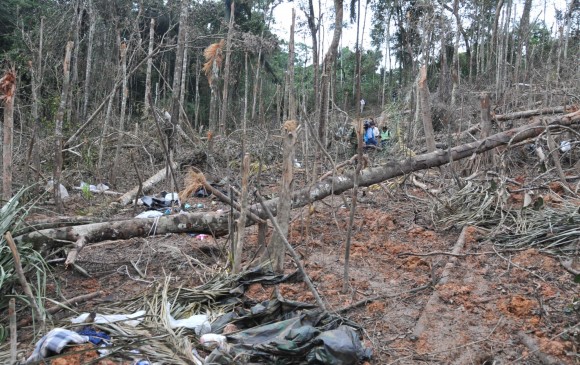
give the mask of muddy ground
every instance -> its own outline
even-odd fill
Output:
[[[371,188],[360,194],[355,219],[351,253],[349,291],[342,293],[345,249],[349,211],[341,197],[330,197],[309,208],[294,211],[289,240],[301,256],[305,267],[330,311],[335,311],[369,298],[382,297],[341,313],[362,327],[361,336],[365,345],[373,349],[372,364],[580,364],[578,352],[580,312],[577,307],[579,285],[573,282],[573,276],[562,267],[557,259],[530,249],[503,252],[486,240],[485,232],[472,227],[466,230],[465,240],[455,256],[450,255],[460,236],[461,228],[438,231],[431,224],[425,208],[410,199],[416,188],[409,186],[403,194],[401,188],[393,193]],[[49,284],[48,295],[68,298],[97,291],[105,292],[99,298],[78,304],[74,309],[79,312],[90,311],[105,305],[111,307],[117,301],[140,295],[169,276],[175,285],[196,286],[227,265],[227,237],[215,238],[183,234],[171,234],[123,241],[108,241],[90,245],[81,252],[76,263],[92,277],[87,277],[76,270],[65,270],[60,263],[54,264],[54,282]],[[88,213],[107,203],[110,198],[95,195],[90,203],[77,192],[67,204],[70,214]],[[280,293],[287,299],[316,303],[305,284],[279,284]],[[258,252],[256,226],[247,228],[245,261],[248,265]],[[274,288],[255,284],[245,294],[256,301],[269,298]],[[229,209],[211,198],[190,198],[190,205],[204,204],[202,210]],[[297,268],[287,256],[286,272],[292,272]],[[68,318],[71,313],[61,312],[55,318]],[[70,364],[83,362],[72,358],[62,363]],[[132,216],[132,208],[117,214]],[[22,347],[32,350],[32,342]],[[141,274],[135,270],[134,264],[140,266]]]

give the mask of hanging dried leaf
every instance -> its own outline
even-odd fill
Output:
[[[223,49],[226,43],[224,39],[207,47],[204,51],[204,56],[206,60],[204,64],[203,69],[209,82],[211,83],[213,77],[216,77],[218,72],[222,65],[223,61]]]
[[[9,102],[13,97],[15,92],[16,86],[16,73],[14,69],[9,69],[0,80],[0,100],[4,100],[5,102]]]

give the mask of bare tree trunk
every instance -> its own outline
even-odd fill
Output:
[[[196,79],[195,86],[195,106],[194,119],[194,127],[197,131],[198,130],[200,122],[199,121],[199,114],[200,100],[199,85],[199,81],[201,76],[200,67],[200,61],[198,56],[196,59],[196,72],[195,81]]]
[[[449,72],[447,56],[446,32],[442,32],[441,36],[440,45],[440,70],[438,92],[440,100],[447,104],[450,100],[449,76]]]
[[[492,126],[491,123],[490,101],[490,97],[489,93],[483,92],[480,98],[481,112],[480,122],[481,121],[481,138],[487,138],[491,133]]]
[[[243,158],[241,175],[242,177],[240,211],[240,215],[238,219],[235,249],[233,255],[234,259],[233,268],[233,273],[239,273],[241,270],[241,266],[244,242],[245,238],[246,216],[248,197],[248,179],[250,167],[250,155],[246,153]]]
[[[295,146],[298,129],[298,123],[294,120],[289,120],[284,123],[283,129],[284,159],[282,169],[282,174],[277,213],[277,220],[281,231],[275,231],[272,236],[269,244],[270,248],[271,257],[273,268],[276,272],[283,272],[284,264],[284,260],[286,249],[283,239],[288,237],[290,219],[292,196],[292,192],[294,153]]]
[[[491,135],[492,128],[491,107],[490,97],[489,93],[482,93],[480,100],[480,105],[481,109],[480,112],[481,134],[481,139],[485,139]],[[493,162],[494,156],[493,150],[492,150],[483,154],[483,158],[482,160],[486,163]]]
[[[96,25],[96,18],[93,7],[93,0],[88,0],[88,12],[90,25],[89,26],[89,32],[88,37],[86,66],[85,75],[84,96],[81,119],[83,125],[86,121],[89,101],[91,81],[92,60],[94,37]]]
[[[275,121],[276,125],[279,125],[280,121],[280,116],[282,112],[282,88],[280,84],[276,85],[276,112]]]
[[[509,79],[509,75],[508,70],[512,68],[508,68],[509,64],[508,62],[510,45],[510,32],[509,32],[511,20],[511,14],[513,6],[513,0],[508,0],[508,6],[506,11],[504,27],[502,44],[499,46],[501,50],[501,56],[500,60],[501,66],[501,76],[498,82],[499,87],[496,91],[498,95],[502,95],[506,89]]]
[[[169,165],[171,163],[176,147],[176,130],[179,125],[180,113],[180,96],[182,72],[184,64],[185,46],[186,34],[188,31],[188,1],[182,0],[180,17],[179,22],[179,30],[173,79],[172,92],[172,101],[171,126],[165,130],[167,137],[168,149],[171,156],[167,156]]]
[[[288,60],[288,107],[289,111],[288,115],[290,120],[296,120],[296,104],[295,95],[294,72],[294,62],[295,54],[294,49],[295,45],[294,42],[295,20],[295,11],[292,7],[292,19],[290,31],[289,51]]]
[[[67,96],[66,119],[72,126],[78,124],[78,117],[79,113],[77,97],[78,76],[80,41],[80,33],[83,11],[83,5],[82,1],[78,0],[75,5],[76,19],[74,30],[74,43],[76,46],[73,50],[73,54],[71,60],[72,64],[71,71],[71,78],[69,90],[69,95]]]
[[[127,44],[123,42],[120,49],[121,53],[121,58],[122,76],[123,80],[121,94],[121,108],[119,121],[118,136],[117,144],[114,157],[113,167],[110,172],[110,182],[113,186],[116,185],[117,172],[119,171],[119,165],[120,153],[124,138],[126,107],[128,95],[128,86],[127,63]]]
[[[54,199],[57,211],[61,214],[63,207],[60,189],[63,159],[62,155],[63,135],[63,122],[67,101],[67,95],[69,94],[70,78],[70,65],[72,50],[74,46],[74,42],[68,41],[66,46],[66,50],[63,65],[63,83],[60,101],[56,116],[55,127],[55,163],[53,179]]]
[[[514,80],[516,84],[516,91],[518,88],[518,84],[520,80],[520,69],[522,61],[523,52],[524,46],[526,51],[526,61],[529,57],[529,22],[532,0],[525,0],[522,16],[520,21],[519,28],[518,36],[519,40],[517,49]]]
[[[323,75],[321,78],[321,97],[318,136],[323,146],[326,146],[326,121],[328,116],[329,82],[336,59],[338,46],[342,32],[343,10],[343,0],[334,0],[335,18],[333,36],[331,43],[324,59],[323,71]]]
[[[256,65],[256,71],[254,80],[253,91],[252,104],[250,118],[254,122],[256,119],[256,105],[259,97],[258,95],[259,87],[261,80],[260,74],[262,62],[262,56],[263,46],[261,40],[258,51],[258,55]],[[264,33],[267,28],[265,26],[262,30],[260,39],[263,39]],[[272,18],[272,14],[275,7],[271,7],[270,14],[270,19]],[[268,22],[268,26],[271,24]],[[264,12],[267,10],[265,8]]]
[[[34,182],[38,182],[40,177],[41,169],[39,146],[39,134],[41,127],[40,115],[39,113],[40,99],[38,94],[42,83],[42,62],[44,26],[44,17],[42,17],[40,23],[40,28],[38,53],[34,58],[34,64],[30,64],[31,74],[31,81],[32,85],[31,89],[32,97],[32,106],[31,110],[34,123],[32,135],[33,143],[31,151],[32,155],[32,164],[36,170]]]
[[[315,17],[313,4],[313,0],[309,0],[308,3],[309,8],[307,15],[308,28],[309,28],[312,41],[312,50],[313,84],[314,106],[315,113],[319,111],[318,97],[319,81],[319,76],[320,70],[318,48],[318,34],[319,24],[315,21]]]
[[[188,62],[188,46],[190,34],[189,29],[188,29],[185,35],[183,59],[180,94],[179,99],[179,103],[181,114],[180,114],[183,118],[183,120],[187,120],[187,117],[185,109],[186,105],[185,102],[185,98],[187,87]],[[189,129],[192,125],[188,125]]]
[[[251,120],[255,120],[256,114],[256,107],[258,96],[259,82],[260,78],[261,62],[260,58],[261,56],[261,52],[262,50],[260,45],[260,49],[258,53],[258,58],[256,68],[256,74],[254,79],[253,94],[252,103],[251,116]]]
[[[566,12],[565,18],[565,22],[564,27],[565,27],[564,36],[564,43],[563,58],[566,60],[568,56],[568,47],[570,35],[570,31],[572,22],[571,19],[573,11],[575,6],[580,8],[580,5],[577,0],[569,0],[568,8]]]
[[[99,140],[99,151],[98,156],[97,171],[100,179],[102,172],[102,162],[104,153],[105,143],[105,138],[107,134],[108,127],[111,122],[112,114],[113,110],[113,106],[115,98],[114,94],[116,93],[117,89],[117,83],[114,84],[112,93],[109,96],[107,108]]]
[[[248,87],[249,87],[248,83],[249,75],[248,58],[248,54],[249,53],[245,52],[244,63],[245,69],[244,78],[245,76],[244,85],[244,105],[242,121],[242,134],[243,132],[242,141],[242,153],[245,154],[246,152],[245,150],[247,121],[248,103],[248,92],[249,94]]]
[[[12,196],[12,175],[13,153],[13,126],[14,120],[13,118],[14,102],[16,87],[16,73],[14,69],[9,69],[0,80],[0,88],[2,91],[0,98],[4,103],[4,107],[3,144],[3,180],[2,199],[8,201]]]
[[[452,63],[452,80],[451,103],[452,109],[456,104],[456,98],[459,86],[460,85],[461,69],[459,62],[459,38],[460,40],[459,32],[463,29],[460,16],[458,12],[459,4],[459,0],[454,0],[453,7],[453,13],[455,17],[458,30],[455,37],[454,47],[454,51]],[[471,57],[469,48],[469,43],[467,37],[465,37],[466,47],[469,51],[467,57],[469,63]]]
[[[493,52],[497,52],[498,46],[497,48],[496,44],[498,41],[498,26],[500,18],[501,11],[504,4],[504,0],[499,0],[496,5],[492,30],[491,39],[491,46],[489,52],[489,58],[490,60],[494,58],[491,53]],[[496,65],[499,66],[499,64]]]
[[[213,77],[210,82],[210,86],[211,94],[210,98],[209,117],[209,128],[210,132],[214,133],[217,131],[218,117],[218,107],[217,107],[219,95],[218,94],[217,79]]]
[[[353,186],[350,210],[349,215],[349,222],[345,247],[345,259],[343,271],[343,283],[342,292],[347,293],[350,286],[349,281],[350,256],[352,235],[354,222],[354,217],[356,209],[357,203],[358,187],[360,172],[363,167],[363,123],[360,115],[362,110],[357,107],[356,110],[356,119],[357,123],[356,127],[357,141],[357,160],[355,168],[355,173],[353,177]],[[355,79],[356,101],[361,100],[360,77],[361,66],[360,68],[361,59],[358,55],[360,51],[359,40],[360,18],[360,0],[358,1],[357,22],[356,49],[356,66],[355,68],[357,71]]]
[[[226,130],[226,125],[228,114],[228,109],[229,91],[231,54],[233,34],[234,34],[235,3],[236,2],[232,1],[231,6],[231,15],[229,21],[228,31],[226,45],[226,54],[224,68],[224,82],[222,100],[222,106],[220,122],[218,127],[221,134],[224,134]]]
[[[151,18],[150,22],[149,35],[148,56],[146,74],[145,90],[144,107],[144,116],[147,117],[149,116],[149,112],[152,107],[149,103],[151,92],[152,72],[153,60],[152,56],[154,47],[155,19]]]
[[[427,149],[430,153],[431,152],[435,151],[436,147],[434,133],[431,116],[430,96],[429,89],[427,83],[427,66],[423,65],[420,71],[420,78],[418,84],[419,97],[421,106],[421,113],[426,141]]]

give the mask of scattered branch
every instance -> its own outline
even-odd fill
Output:
[[[43,332],[45,323],[44,321],[44,317],[41,312],[35,297],[33,295],[29,285],[26,279],[21,263],[19,252],[10,232],[8,230],[4,236],[12,252],[14,259],[14,267],[23,290],[29,301],[32,308],[32,311],[36,321],[39,325],[40,328]]]

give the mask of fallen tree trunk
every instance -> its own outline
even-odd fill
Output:
[[[156,234],[196,232],[220,236],[228,233],[228,212],[197,212],[164,216],[154,219],[136,219],[41,230],[16,237],[17,242],[32,242],[36,249],[55,247],[83,240],[85,244],[111,239],[126,239],[139,236],[148,236]],[[440,150],[420,155],[398,162],[390,162],[386,164],[362,170],[359,179],[359,186],[369,186],[389,179],[421,170],[443,165],[449,162],[450,157],[455,161],[488,151],[499,146],[516,143],[535,137],[544,131],[546,127],[540,119],[530,124],[493,135],[485,139],[454,147],[450,151]],[[355,176],[351,173],[327,178],[311,186],[292,193],[292,208],[297,208],[322,199],[333,194],[338,195],[352,188]],[[552,126],[569,126],[580,122],[580,110],[573,113],[553,119],[548,125]],[[249,208],[261,218],[266,219],[268,214],[257,204]],[[274,198],[266,202],[268,208],[275,216],[277,212],[278,199]],[[248,218],[246,226],[256,223]]]
[[[142,188],[142,192],[144,193],[152,189],[155,184],[165,179],[166,175],[167,175],[166,168],[163,168],[154,175],[144,182]],[[139,190],[139,185],[131,190],[122,195],[117,201],[122,205],[127,205],[133,201]],[[178,165],[175,161],[170,168],[177,169]]]
[[[526,118],[534,116],[552,114],[561,114],[566,112],[567,110],[565,106],[560,106],[556,107],[549,107],[540,109],[536,109],[523,111],[504,114],[493,115],[493,120],[498,121],[504,121],[517,119]]]

